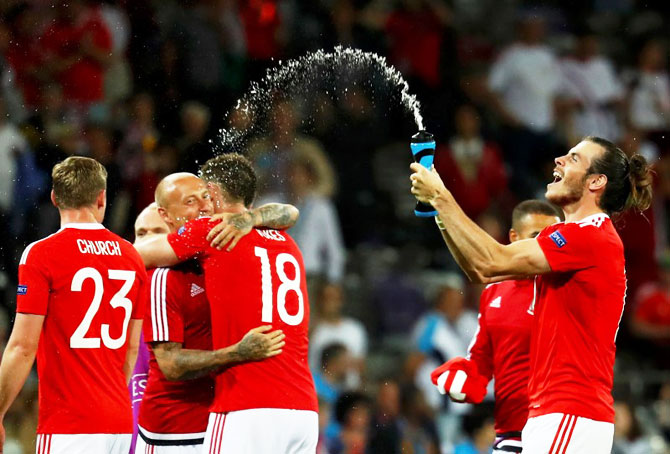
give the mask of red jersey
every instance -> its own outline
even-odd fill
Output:
[[[480,298],[479,327],[469,348],[469,359],[476,363],[479,371],[486,379],[495,378],[495,429],[497,433],[520,432],[525,425],[528,415],[528,382],[530,370],[530,347],[533,316],[530,310],[535,298],[535,289],[534,280],[511,280],[487,286]]]
[[[615,341],[624,306],[626,283],[623,245],[608,216],[602,213],[590,216],[576,223],[558,223],[544,229],[536,238],[553,272],[536,278],[538,294],[535,310],[536,322],[531,345],[531,374],[529,383],[530,417],[553,413],[564,413],[612,423],[614,419],[613,399],[611,394],[616,346]]]
[[[197,256],[203,265],[212,319],[213,349],[221,348],[238,342],[249,330],[262,324],[271,324],[274,329],[282,329],[286,335],[286,344],[281,355],[261,361],[238,364],[228,368],[216,377],[215,398],[210,411],[218,413],[255,408],[279,408],[317,411],[316,393],[308,364],[308,334],[309,308],[302,255],[292,238],[282,231],[255,229],[241,240],[231,252],[221,251],[209,246],[206,236],[212,225],[208,217],[188,222],[182,232],[168,235],[168,241],[181,260]]]
[[[123,369],[128,345],[128,326],[131,319],[143,319],[142,301],[146,282],[146,273],[142,260],[131,244],[97,224],[66,224],[56,233],[27,247],[20,260],[17,312],[45,316],[37,353],[37,367],[39,379],[39,417],[37,434],[133,433],[131,402]]]
[[[180,343],[184,349],[211,350],[212,346],[209,304],[206,297],[204,277],[182,267],[178,269],[159,268],[152,271],[150,276],[151,284],[150,293],[146,301],[143,334],[146,342],[171,342]],[[149,375],[142,402],[140,406],[139,423],[141,434],[150,441],[175,441],[174,434],[184,435],[179,440],[192,440],[194,445],[203,441],[208,422],[209,410],[214,394],[214,380],[209,376],[183,381],[168,381],[161,371],[153,352],[150,349]]]

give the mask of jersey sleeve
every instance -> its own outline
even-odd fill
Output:
[[[176,232],[168,234],[167,238],[168,242],[179,259],[181,261],[196,257],[205,251],[209,246],[209,242],[206,237],[209,231],[214,224],[210,222],[210,218],[200,218],[188,222]]]
[[[560,226],[554,230],[545,230],[538,235],[537,240],[547,260],[552,271],[557,272],[568,272],[588,268],[594,266],[594,259],[597,255],[597,247],[595,246],[599,241],[597,233],[597,227],[590,225],[583,227],[576,223],[568,223]]]
[[[493,353],[486,321],[486,310],[491,301],[490,300],[491,292],[484,291],[481,296],[480,301],[480,310],[478,316],[478,325],[473,338],[468,349],[468,359],[474,362],[477,366],[479,373],[487,379],[490,380],[493,374]]]
[[[131,316],[132,319],[140,320],[144,318],[144,315],[146,306],[145,302],[148,297],[149,293],[147,282],[147,274],[142,264],[136,272],[137,274],[137,279],[139,284],[138,289],[138,301],[134,305],[133,310]]]
[[[51,285],[48,271],[46,268],[44,257],[40,254],[40,250],[31,250],[32,244],[23,253],[19,266],[19,280],[17,292],[17,312],[22,313],[40,315],[46,315]]]
[[[158,268],[152,275],[148,303],[143,326],[145,342],[173,342],[182,343],[184,335],[183,316],[181,309],[181,304],[184,297],[180,288],[181,281],[178,277],[178,272],[163,268]]]

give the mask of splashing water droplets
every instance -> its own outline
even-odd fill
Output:
[[[419,131],[424,129],[423,120],[420,110],[420,104],[415,95],[410,93],[408,84],[397,69],[387,63],[386,58],[377,54],[355,49],[338,46],[331,52],[319,50],[296,59],[278,62],[278,66],[269,69],[259,82],[251,82],[249,89],[237,102],[232,112],[227,115],[229,120],[235,111],[242,113],[248,122],[243,128],[239,129],[234,125],[220,131],[222,151],[241,150],[249,136],[259,128],[258,119],[270,109],[275,98],[280,95],[289,98],[296,96],[307,97],[317,92],[326,94],[335,100],[341,92],[348,93],[350,89],[337,85],[344,82],[353,87],[365,85],[373,88],[372,82],[368,77],[359,84],[355,78],[355,74],[367,71],[382,75],[385,83],[395,89],[399,89],[401,105],[412,115]],[[332,76],[335,80],[335,87],[324,86],[324,81]]]

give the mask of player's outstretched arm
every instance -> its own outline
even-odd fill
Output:
[[[162,267],[167,267],[172,266],[180,262],[180,261],[167,239],[167,235],[163,234],[157,234],[155,235],[150,235],[136,242],[134,246],[142,258],[144,263],[147,268]]]
[[[260,326],[249,331],[240,342],[231,346],[212,351],[205,350],[183,349],[181,343],[171,342],[158,342],[152,343],[152,348],[158,364],[166,379],[174,381],[192,379],[204,376],[211,372],[226,366],[241,362],[260,360],[280,354],[285,343],[285,336],[281,330],[270,331],[272,326]]]
[[[0,365],[0,427],[3,423],[4,416],[20,391],[26,380],[34,362],[45,316],[39,315],[17,313],[15,322],[12,332],[2,357]],[[4,440],[4,429],[0,429],[0,453],[3,452]]]
[[[127,384],[130,381],[137,359],[139,348],[141,330],[142,330],[142,319],[131,319],[128,328],[128,342],[129,342],[123,369]]]
[[[221,222],[216,225],[212,228],[207,236],[207,240],[211,242],[211,246],[220,249],[227,245],[228,252],[233,249],[240,239],[250,232],[255,227],[266,227],[279,230],[287,229],[293,226],[297,222],[299,215],[299,210],[294,206],[289,204],[269,203],[257,208],[252,209],[242,213],[234,213],[236,214],[225,213],[213,216],[213,220],[221,219]]]
[[[412,187],[411,191],[419,201],[430,204],[436,209],[440,218],[456,252],[455,256],[468,264],[464,271],[470,276],[480,276],[486,279],[505,277],[517,277],[543,274],[551,271],[549,264],[541,248],[535,239],[518,241],[508,245],[500,244],[467,216],[456,202],[452,195],[446,188],[435,170],[429,170],[414,162],[410,167],[415,172],[411,175]]]

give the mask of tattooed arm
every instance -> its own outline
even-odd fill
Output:
[[[279,230],[290,228],[297,222],[299,215],[299,210],[295,207],[289,204],[269,203],[258,208],[252,209],[242,213],[231,214],[227,213],[220,215],[214,216],[213,219],[222,219],[222,221],[211,229],[207,237],[210,242],[211,246],[221,249],[226,245],[228,251],[232,250],[240,239],[250,232],[255,227],[266,227]]]
[[[186,380],[201,377],[222,367],[240,362],[260,360],[278,355],[282,352],[282,348],[285,344],[284,340],[285,336],[280,329],[268,333],[270,326],[262,326],[249,331],[240,342],[231,346],[212,351],[205,350],[183,349],[181,343],[171,342],[152,342],[152,349],[162,373],[169,381]]]

